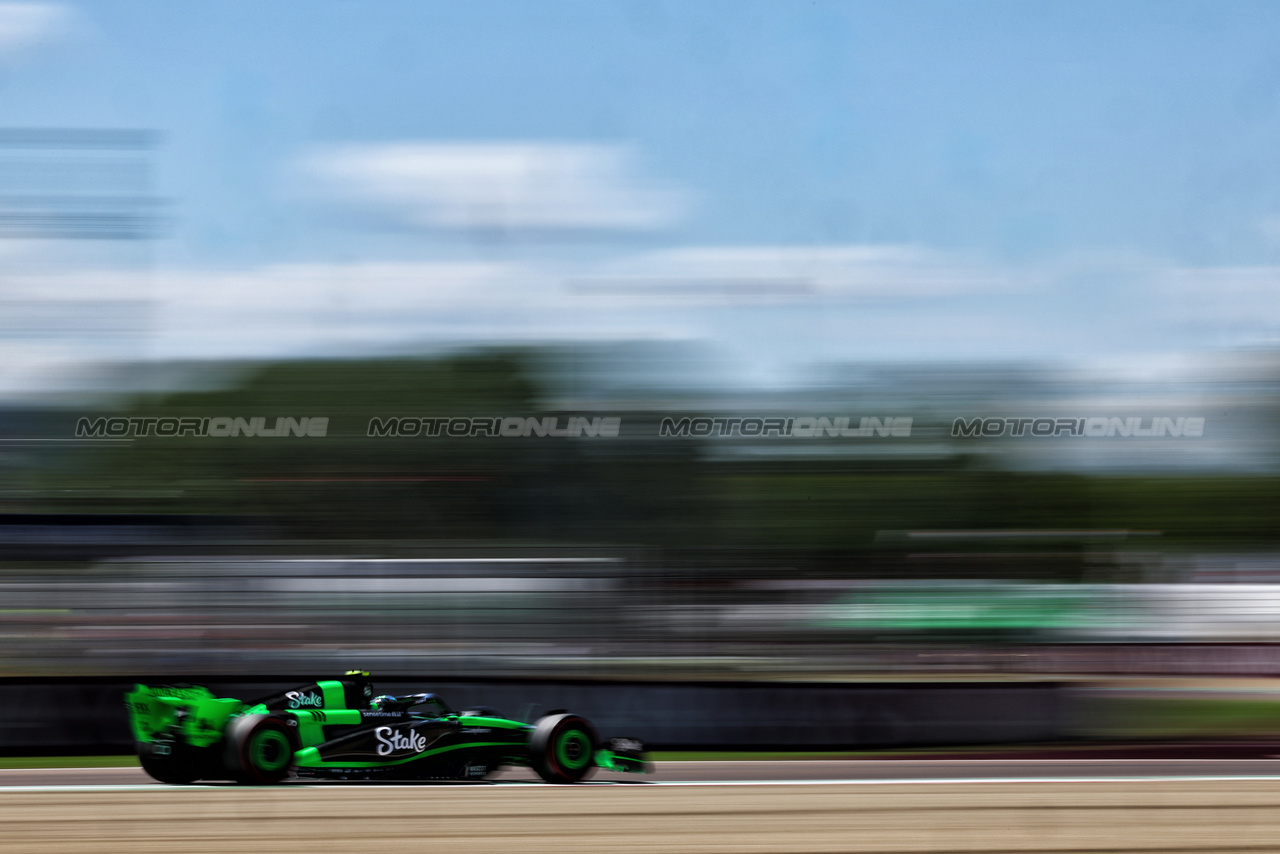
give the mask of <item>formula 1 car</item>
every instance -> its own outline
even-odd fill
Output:
[[[343,779],[479,780],[503,766],[530,766],[548,783],[571,783],[583,780],[594,768],[647,774],[652,769],[639,739],[614,738],[604,747],[589,721],[564,711],[547,714],[531,724],[507,719],[486,707],[454,711],[433,693],[374,697],[366,671],[349,671],[344,679],[314,682],[249,703],[215,696],[204,686],[136,686],[124,696],[142,768],[157,781],[181,785],[201,779],[228,779],[247,784],[275,784],[289,777]]]

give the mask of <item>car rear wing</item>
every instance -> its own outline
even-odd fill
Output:
[[[173,685],[153,686],[138,684],[125,697],[125,706],[128,712],[131,730],[136,742],[179,741],[198,747],[207,747],[220,740],[228,719],[246,708],[242,701],[229,698],[217,698],[206,688],[199,686]]]

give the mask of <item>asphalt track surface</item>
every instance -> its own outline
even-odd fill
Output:
[[[1129,758],[1045,759],[952,759],[699,761],[657,763],[654,774],[643,775],[597,772],[589,781],[596,784],[705,783],[747,784],[761,782],[794,783],[844,781],[905,781],[1069,779],[1150,778],[1280,777],[1280,757],[1239,759]],[[124,768],[0,769],[0,792],[13,787],[91,787],[148,786],[156,783],[138,767]],[[492,778],[492,783],[536,783],[540,780],[529,769],[509,769]],[[336,785],[326,781],[291,781],[282,785]],[[351,786],[376,786],[385,784],[352,782]],[[431,783],[422,785],[452,785],[445,783]],[[487,785],[468,783],[455,785]]]
[[[1168,852],[1280,852],[1280,759],[1072,759],[898,760],[664,763],[649,777],[601,774],[584,785],[541,785],[525,772],[509,772],[493,783],[437,784],[297,783],[257,788],[221,784],[180,787],[155,785],[138,769],[0,770],[0,851],[58,854],[74,851],[150,853],[155,852],[337,851],[596,852],[776,852],[802,854],[837,852]]]

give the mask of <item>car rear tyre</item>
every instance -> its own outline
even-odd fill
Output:
[[[296,747],[295,737],[290,727],[282,719],[266,715],[256,714],[234,718],[228,726],[225,735],[225,762],[234,780],[245,784],[267,785],[277,783],[289,776]]]
[[[186,757],[172,754],[163,755],[155,753],[155,746],[147,742],[139,742],[137,746],[140,763],[144,771],[154,779],[162,783],[179,785],[192,783],[202,776],[201,769],[197,763]]]
[[[598,741],[594,728],[585,718],[571,714],[558,714],[541,718],[536,724],[530,740],[530,761],[533,768],[544,781],[551,783],[573,783],[584,779],[594,767],[594,759]]]

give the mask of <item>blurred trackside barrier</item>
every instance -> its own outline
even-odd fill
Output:
[[[388,675],[430,673],[446,678],[523,679],[609,679],[876,680],[886,675],[937,680],[1007,676],[1047,680],[1109,675],[1280,676],[1280,584],[1258,583],[1135,584],[1047,583],[986,580],[795,578],[745,570],[699,573],[661,570],[614,557],[562,557],[502,559],[206,558],[103,561],[91,566],[46,564],[11,568],[0,579],[0,676],[14,678],[156,675],[189,680],[207,674],[253,678],[262,673],[319,672],[338,657]]]
[[[455,708],[484,704],[515,718],[531,720],[554,709],[569,709],[594,721],[602,736],[632,735],[659,749],[844,749],[1049,742],[1073,738],[1077,724],[1076,697],[1071,687],[1054,683],[957,683],[853,684],[677,683],[538,681],[519,682],[434,680],[376,681],[375,690],[396,695],[431,689]],[[0,680],[0,755],[108,754],[133,752],[121,698],[132,682],[62,679],[34,681]],[[333,673],[257,681],[205,681],[217,695],[249,700]]]

